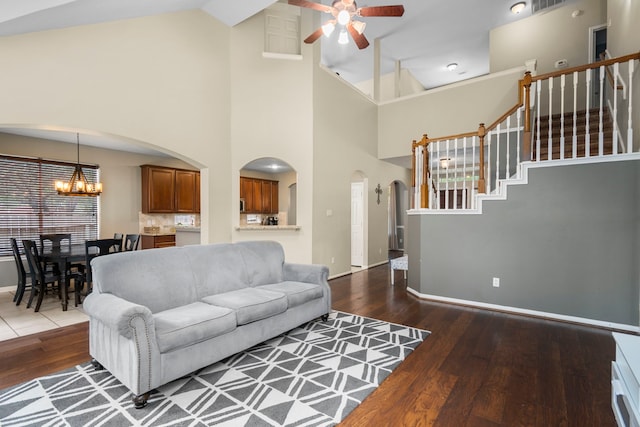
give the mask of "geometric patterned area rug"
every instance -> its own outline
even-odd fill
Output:
[[[326,322],[312,321],[288,332],[158,388],[144,409],[135,409],[129,391],[105,370],[96,372],[90,363],[82,364],[68,370],[36,379],[0,392],[0,425],[5,426],[231,426],[331,426],[340,422],[359,404],[430,334],[426,331],[346,313],[333,311]]]

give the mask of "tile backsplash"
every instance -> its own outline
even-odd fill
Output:
[[[169,214],[146,214],[139,211],[139,233],[148,233],[145,229],[150,230],[153,226],[154,233],[174,233],[176,226],[200,227],[200,215],[196,214],[185,215]]]

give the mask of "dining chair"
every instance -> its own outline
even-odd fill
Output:
[[[123,251],[134,251],[138,249],[138,247],[140,239],[140,235],[138,234],[126,234],[124,242]]]
[[[122,240],[114,239],[99,239],[95,240],[87,240],[85,243],[85,262],[86,268],[82,284],[82,288],[76,294],[76,305],[81,302],[81,296],[85,296],[92,292],[92,279],[91,260],[96,257],[120,252],[122,247]],[[86,292],[84,290],[85,283],[87,287]]]
[[[53,272],[49,272],[45,271],[38,249],[36,242],[31,240],[24,240],[22,241],[30,272],[31,280],[31,291],[28,303],[27,304],[27,308],[31,307],[34,298],[37,294],[38,297],[35,308],[35,312],[39,311],[48,284],[53,284],[58,283],[58,290],[60,285],[60,274]]]
[[[71,247],[71,233],[55,233],[53,234],[40,234],[40,254],[47,248],[55,249],[56,248],[60,249],[64,245]],[[83,263],[74,263],[66,265],[66,274],[71,275],[84,272],[85,267]],[[60,274],[58,265],[55,262],[49,265],[45,264],[45,270],[49,269],[56,273]]]
[[[20,305],[22,299],[25,291],[27,287],[26,280],[26,273],[20,252],[17,242],[15,238],[10,238],[10,242],[14,259],[16,265],[18,277],[18,283],[15,295],[14,294],[13,302],[15,302],[17,306]]]
[[[113,238],[119,240],[121,242],[123,241],[124,235],[125,234],[119,233],[114,233],[114,234]]]

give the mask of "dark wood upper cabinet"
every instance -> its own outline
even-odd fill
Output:
[[[196,192],[197,185],[196,184],[196,176],[197,172],[193,171],[177,170],[175,172],[175,212],[182,213],[193,213],[197,211],[196,206],[197,197]]]
[[[141,165],[142,183],[142,213],[200,213],[199,182],[199,172],[149,165]]]
[[[260,213],[273,214],[278,212],[278,181],[274,181],[255,178],[240,177],[240,198],[244,200],[244,213],[255,214]]]
[[[146,165],[141,167],[142,173],[142,213],[173,213],[175,209],[175,170],[173,169],[155,167]]]

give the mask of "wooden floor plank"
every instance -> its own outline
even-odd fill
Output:
[[[397,271],[395,286],[390,286],[389,267],[384,265],[330,281],[334,309],[432,331],[431,335],[360,405],[342,422],[340,426],[471,426],[475,427],[550,426],[584,426],[615,427],[615,422],[610,405],[610,364],[615,355],[615,345],[610,332],[598,329],[487,311],[478,309],[421,300],[406,292],[402,275]],[[88,324],[84,323],[38,334],[0,342],[0,389],[88,361]]]

